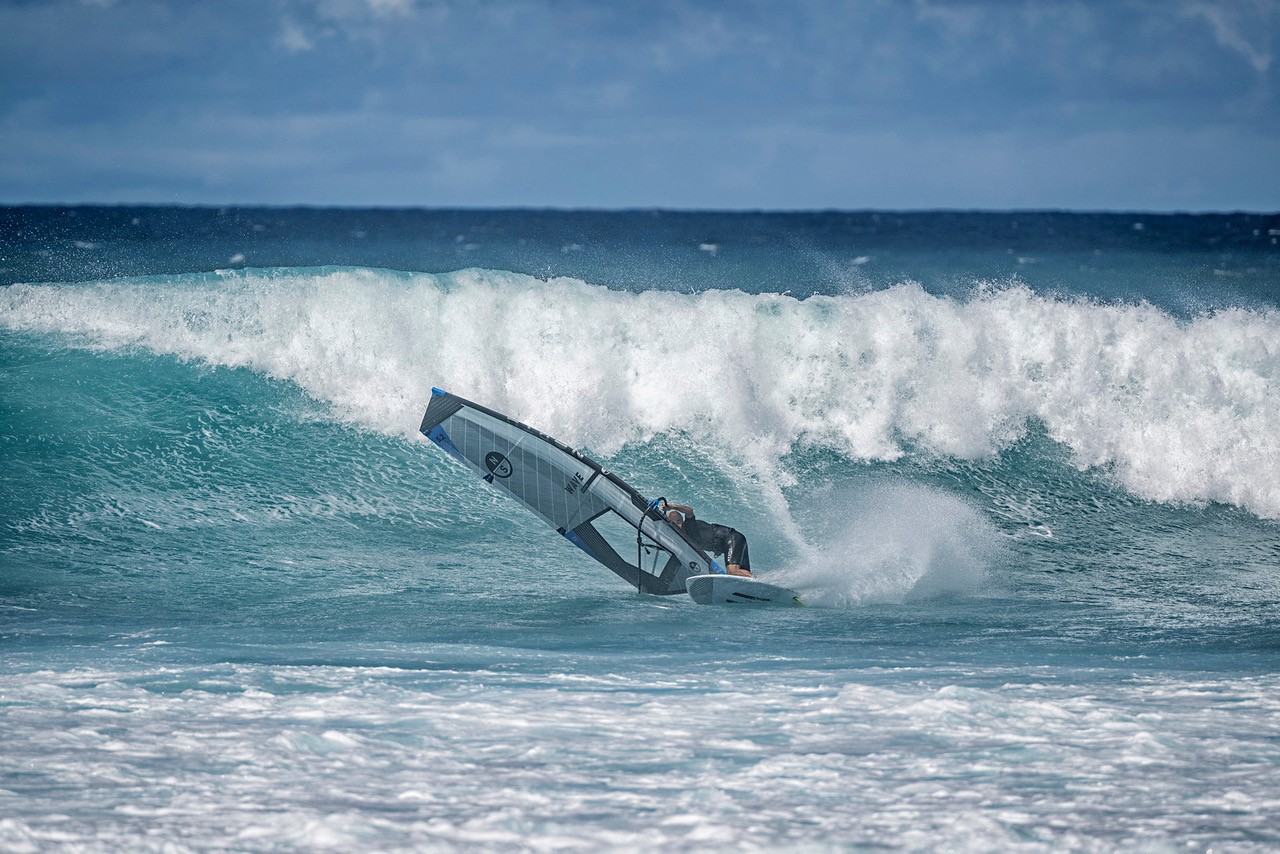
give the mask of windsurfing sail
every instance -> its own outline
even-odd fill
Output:
[[[589,458],[534,429],[487,408],[435,388],[419,430],[444,451],[467,466],[494,487],[516,499],[580,549],[642,592],[659,595],[684,594],[689,576],[724,571],[674,527],[639,492]]]

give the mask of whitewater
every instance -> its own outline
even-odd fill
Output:
[[[895,460],[909,447],[962,460],[988,457],[1022,440],[1033,419],[1083,467],[1104,468],[1131,492],[1148,500],[1231,503],[1267,518],[1280,518],[1280,460],[1271,427],[1280,422],[1280,399],[1272,385],[1280,372],[1280,316],[1274,311],[1226,310],[1183,323],[1149,305],[1116,306],[1038,296],[1025,287],[980,290],[969,300],[935,297],[912,283],[858,296],[812,297],[720,291],[691,294],[619,292],[577,281],[480,270],[416,277],[366,269],[217,274],[162,283],[125,281],[71,288],[16,285],[6,289],[0,308],[9,329],[63,333],[102,347],[136,347],[215,365],[248,368],[292,382],[355,422],[393,436],[410,432],[434,383],[457,389],[605,455],[668,431],[743,454],[765,474],[795,482],[778,462],[797,444],[828,449],[854,460]]]
[[[1178,218],[1077,215],[797,215],[10,209],[0,301],[0,649],[0,846],[6,850],[709,850],[768,849],[1269,850],[1280,844],[1280,680],[1276,675],[1280,561],[1280,306],[1273,217]],[[648,495],[663,495],[746,532],[761,576],[800,590],[810,608],[738,611],[637,594],[416,435],[433,386],[463,395],[580,448]]]

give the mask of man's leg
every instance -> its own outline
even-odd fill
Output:
[[[729,538],[725,556],[726,560],[726,570],[728,574],[743,577],[754,577],[750,570],[750,563],[746,538],[740,532],[733,530]]]

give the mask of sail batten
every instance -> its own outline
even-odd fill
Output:
[[[639,492],[589,458],[538,431],[497,412],[435,388],[419,430],[445,452],[468,467],[494,487],[510,495],[589,556],[643,592],[664,595],[684,593],[686,578],[711,571],[708,557],[649,506]],[[637,536],[642,543],[670,554],[660,571],[646,570],[637,557]]]

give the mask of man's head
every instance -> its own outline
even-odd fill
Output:
[[[666,520],[678,528],[682,528],[684,520],[682,515],[678,511],[671,509],[666,512]]]

